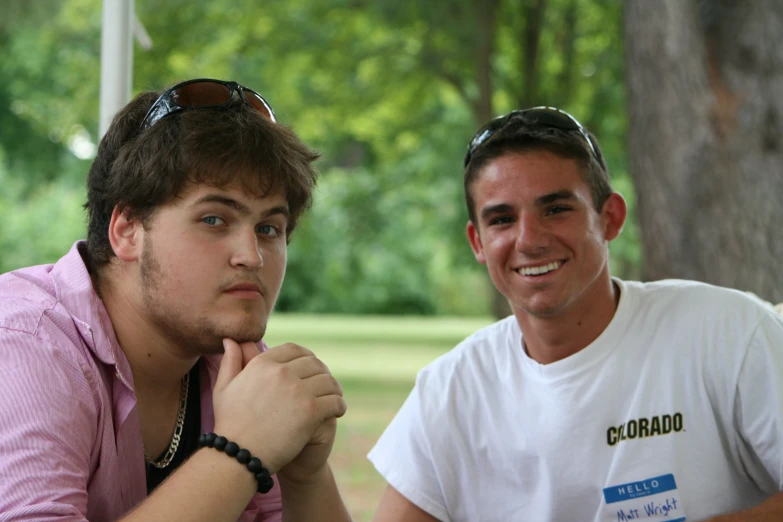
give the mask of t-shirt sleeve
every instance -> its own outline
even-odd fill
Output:
[[[91,449],[96,437],[97,415],[95,401],[84,372],[76,361],[68,357],[67,353],[27,333],[0,328],[0,521],[86,521],[87,491]]]
[[[735,412],[734,416],[739,436],[737,443],[740,457],[746,470],[762,491],[771,494],[783,490],[783,318],[769,312],[764,316],[752,336],[739,374],[735,399]]]
[[[426,401],[425,388],[420,377],[412,392],[367,457],[387,482],[411,502],[437,519],[445,522],[449,520],[441,484],[434,465],[434,458],[428,433],[433,427],[430,423],[434,420],[424,412]]]

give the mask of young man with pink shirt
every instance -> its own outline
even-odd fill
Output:
[[[309,205],[316,178],[312,163],[317,157],[290,130],[276,122],[273,111],[259,94],[232,82],[202,79],[181,83],[162,93],[143,92],[118,114],[100,145],[88,179],[89,236],[53,265],[24,268],[0,277],[0,520],[125,520],[130,521],[349,520],[327,461],[334,440],[336,421],[347,410],[339,384],[311,351],[291,343],[269,348],[261,342],[285,274],[287,244],[299,218]]]

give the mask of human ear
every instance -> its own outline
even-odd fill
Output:
[[[614,192],[607,199],[604,203],[601,214],[604,222],[604,232],[606,241],[611,241],[617,237],[622,230],[627,216],[627,208],[626,203],[621,194]]]
[[[108,237],[113,250],[118,259],[128,262],[137,261],[141,256],[143,229],[141,222],[137,219],[129,219],[127,210],[120,211],[116,205],[111,216],[108,233]]]
[[[486,258],[483,250],[483,246],[481,238],[477,229],[473,222],[469,220],[466,227],[466,233],[475,257],[478,262],[482,264],[486,264]]]

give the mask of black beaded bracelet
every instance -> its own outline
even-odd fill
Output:
[[[229,441],[225,437],[216,435],[215,433],[204,433],[199,436],[198,443],[199,448],[206,447],[210,447],[226,453],[229,457],[235,457],[238,462],[244,465],[254,476],[258,484],[257,491],[260,493],[266,493],[271,490],[274,485],[274,481],[270,475],[269,470],[263,467],[261,462],[257,457],[253,457],[247,449],[242,449],[236,443]]]

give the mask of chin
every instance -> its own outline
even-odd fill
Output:
[[[259,343],[264,336],[266,324],[253,324],[235,325],[226,329],[222,337],[227,337],[232,339],[239,343],[249,342]]]
[[[254,317],[245,317],[239,318],[235,315],[231,317],[220,317],[204,318],[183,331],[181,324],[178,331],[182,332],[182,336],[190,340],[190,344],[200,347],[201,352],[207,354],[222,354],[224,350],[222,343],[223,339],[228,338],[240,343],[248,342],[259,343],[266,331],[266,322]]]
[[[534,317],[545,318],[552,317],[558,315],[564,308],[563,303],[543,302],[527,302],[525,303],[521,303],[518,307],[526,313]]]
[[[537,308],[531,309],[525,310],[531,315],[543,319],[554,317],[558,315],[560,308]]]
[[[209,336],[213,341],[201,345],[201,353],[205,355],[219,355],[224,353],[223,338],[229,338],[240,344],[247,342],[251,342],[256,343],[260,342],[263,336],[263,332],[259,333],[251,332],[247,330],[235,329],[220,329]]]

